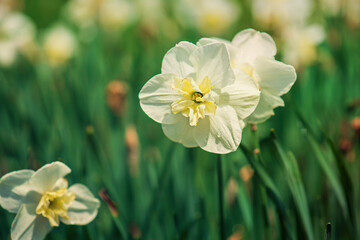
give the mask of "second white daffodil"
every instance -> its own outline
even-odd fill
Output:
[[[296,73],[294,67],[275,60],[274,57],[277,51],[275,43],[270,35],[256,31],[252,29],[247,29],[238,33],[231,42],[225,40],[214,38],[204,38],[199,41],[198,45],[204,46],[220,42],[226,45],[230,55],[231,64],[235,72],[243,70],[247,73],[257,85],[261,93],[259,103],[254,112],[250,116],[246,118],[246,122],[253,123],[257,123],[262,122],[274,115],[273,109],[279,106],[284,106],[284,103],[280,96],[288,92],[296,80]]]
[[[194,147],[199,146],[206,151],[224,154],[236,150],[240,143],[242,130],[245,125],[244,121],[255,109],[259,101],[260,92],[251,75],[242,70],[234,71],[230,63],[230,58],[224,43],[214,43],[203,46],[198,46],[188,42],[180,42],[166,54],[163,60],[161,74],[155,76],[148,81],[141,90],[139,95],[141,107],[147,115],[157,122],[161,123],[165,135],[173,141],[181,143],[187,147]]]

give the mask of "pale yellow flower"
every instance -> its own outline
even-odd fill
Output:
[[[123,0],[105,0],[101,5],[99,9],[99,20],[100,24],[106,31],[110,32],[114,32],[127,26],[134,18],[135,14],[135,10],[132,4],[127,1]]]
[[[93,25],[97,20],[99,9],[102,4],[105,0],[70,0],[67,5],[66,8],[66,12],[69,18],[76,24],[81,28],[87,27]]]
[[[59,226],[60,221],[66,224],[86,225],[96,217],[100,203],[84,185],[79,184],[75,184],[68,188],[68,183],[64,177],[72,171],[66,165],[60,162],[54,162],[44,166],[35,172],[31,170],[22,170],[9,173],[3,176],[0,180],[0,206],[11,212],[17,214],[12,224],[11,231],[11,236],[12,240],[22,239],[23,240],[31,239],[36,240],[44,239],[47,233],[54,227]]]
[[[285,29],[283,34],[286,41],[284,41],[283,54],[284,52],[284,60],[298,68],[299,67],[303,67],[313,63],[318,59],[317,46],[324,41],[325,37],[325,32],[321,25],[317,25],[313,24],[305,27],[290,27]]]
[[[114,32],[124,28],[130,24],[134,20],[136,15],[136,10],[133,1],[129,0],[70,0],[66,7],[66,12],[68,16],[80,29],[85,30],[89,27],[90,29],[98,24],[107,32]]]
[[[43,45],[43,49],[44,55],[46,59],[51,65],[56,67],[64,64],[74,56],[77,46],[76,39],[73,33],[67,28],[59,25],[49,30],[46,34],[44,38]]]
[[[189,26],[197,28],[201,32],[207,35],[220,35],[231,27],[235,22],[238,18],[240,14],[240,9],[238,5],[231,0],[183,0],[178,2],[176,6],[177,13],[179,21],[187,27]]]
[[[10,67],[16,61],[17,57],[20,53],[27,57],[32,58],[35,50],[35,27],[31,20],[27,17],[21,13],[17,12],[11,12],[7,11],[1,12],[0,10],[0,65],[6,67]]]
[[[253,16],[260,24],[267,28],[280,29],[290,24],[293,25],[301,25],[305,23],[307,19],[311,12],[311,7],[312,2],[309,0],[253,0],[252,3]]]

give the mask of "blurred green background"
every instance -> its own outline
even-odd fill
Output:
[[[360,2],[356,0],[319,0],[315,1],[265,0],[203,0],[66,0],[0,0],[0,175],[26,168],[37,169],[47,163],[58,160],[67,164],[73,170],[68,179],[71,183],[84,183],[100,199],[98,192],[105,189],[115,205],[103,200],[97,218],[87,226],[61,226],[53,230],[46,238],[53,239],[220,239],[220,225],[224,223],[226,239],[323,239],[360,239],[360,159],[359,155],[360,117]],[[189,149],[172,142],[164,136],[160,125],[146,116],[139,106],[138,93],[146,81],[160,72],[162,59],[165,53],[178,42],[184,40],[195,43],[202,37],[220,37],[231,40],[236,33],[248,27],[270,33],[279,47],[276,58],[296,67],[298,78],[290,93],[283,97],[286,107],[275,109],[275,116],[253,129],[249,126],[244,130],[241,146],[237,151],[222,157],[222,177],[223,193],[219,193],[217,157],[198,148]],[[0,208],[0,239],[8,239],[14,215]],[[222,223],[219,211],[219,196],[224,199],[224,219]]]

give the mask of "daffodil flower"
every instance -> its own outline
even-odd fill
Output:
[[[27,17],[21,13],[17,12],[6,12],[8,11],[1,12],[7,6],[2,6],[0,2],[0,67],[11,67],[15,62],[17,58],[19,53],[20,53],[27,57],[32,58],[31,54],[34,53],[35,37],[35,27],[31,20]]]
[[[178,19],[180,24],[184,25],[184,27],[188,27],[192,26],[198,30],[202,33],[208,35],[220,35],[229,29],[234,24],[241,14],[241,10],[238,5],[234,1],[228,0],[208,0],[204,1],[184,0],[175,1],[176,6],[174,14]]]
[[[44,166],[35,172],[32,170],[22,170],[9,173],[3,176],[0,180],[0,206],[11,212],[17,214],[12,224],[11,231],[11,236],[12,240],[23,239],[23,240],[32,239],[36,240],[45,238],[46,234],[54,227],[59,226],[60,221],[66,224],[86,225],[96,217],[100,203],[92,194],[87,187],[81,184],[75,184],[68,188],[68,183],[64,177],[72,171],[62,162],[54,162]]]
[[[227,50],[223,43],[215,43],[200,47],[188,42],[181,42],[168,51],[163,60],[161,73],[150,79],[143,87],[139,94],[141,107],[148,116],[157,122],[161,123],[165,135],[173,141],[181,143],[186,147],[195,147],[199,146],[206,151],[223,154],[236,150],[240,143],[242,130],[245,125],[243,120],[251,114],[258,104],[260,92],[255,83],[248,74],[241,70],[236,75],[231,67]]]
[[[226,45],[229,53],[231,64],[236,74],[240,70],[245,71],[253,80],[261,91],[259,103],[255,110],[250,116],[246,118],[246,122],[253,123],[257,123],[262,122],[274,115],[273,109],[279,106],[284,106],[284,103],[280,96],[288,92],[296,80],[296,73],[294,67],[275,60],[276,46],[272,38],[268,34],[259,32],[252,29],[248,29],[238,33],[231,42],[222,39],[212,38],[204,38],[199,41],[198,45],[203,46],[220,42]]]
[[[44,55],[52,67],[58,67],[64,64],[68,61],[73,57],[75,53],[77,48],[77,44],[76,39],[73,33],[67,28],[63,26],[59,25],[49,29],[44,38],[43,47]]]

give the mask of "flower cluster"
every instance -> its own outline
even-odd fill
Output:
[[[16,62],[18,55],[21,55],[31,59],[34,57],[34,53],[36,49],[35,38],[36,31],[34,25],[30,19],[24,15],[22,13],[8,10],[0,4],[0,66],[7,68],[11,66]]]
[[[191,27],[196,29],[200,32],[204,34],[219,35],[223,33],[232,26],[240,16],[241,10],[238,4],[231,0],[181,0],[176,2],[176,9],[175,13],[179,23],[186,27]]]
[[[143,87],[139,94],[140,104],[145,113],[155,121],[161,123],[165,135],[173,141],[181,143],[187,147],[194,147],[199,146],[206,151],[222,154],[235,151],[239,145],[241,140],[242,130],[247,123],[258,123],[264,121],[274,114],[273,108],[285,105],[280,96],[288,92],[296,79],[295,69],[291,66],[275,60],[276,48],[274,41],[268,34],[258,32],[252,29],[247,29],[237,34],[231,42],[222,39],[212,38],[201,38],[196,45],[188,42],[181,42],[167,52],[163,60],[161,73],[150,79]]]
[[[98,22],[106,31],[111,32],[115,31],[128,25],[133,20],[135,16],[134,7],[129,1],[123,0],[72,0],[67,3],[66,12],[70,20],[83,29],[86,28],[92,27]]]
[[[100,203],[92,194],[87,187],[81,184],[75,184],[68,188],[68,182],[64,177],[72,171],[64,164],[60,162],[54,162],[44,166],[35,172],[32,170],[22,170],[9,173],[3,176],[0,180],[0,206],[11,212],[17,214],[12,224],[11,231],[11,237],[13,240],[20,239],[43,239],[52,227],[59,226],[60,221],[66,224],[86,225],[96,217]]]
[[[322,25],[313,21],[311,18],[311,14],[314,10],[314,4],[309,0],[254,0],[252,3],[252,8],[254,19],[260,24],[266,28],[275,31],[278,36],[283,42],[282,52],[285,61],[293,65],[298,69],[314,63],[319,58],[317,50],[317,46],[325,40],[325,31]]]

